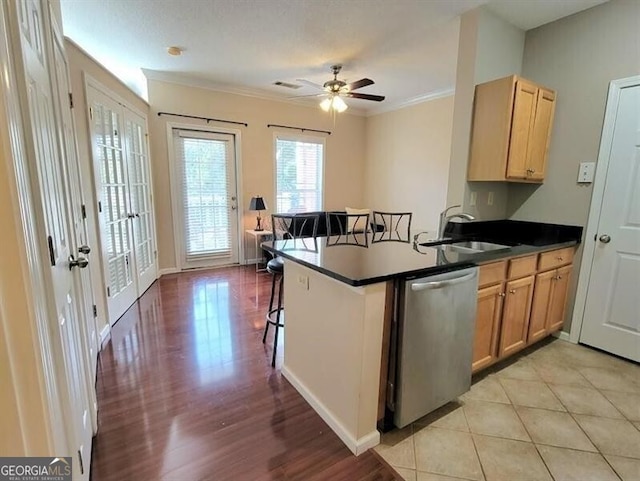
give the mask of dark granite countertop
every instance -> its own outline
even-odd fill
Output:
[[[273,254],[281,256],[353,286],[362,286],[397,278],[410,279],[468,267],[493,260],[576,245],[581,241],[582,227],[519,221],[501,220],[454,223],[448,223],[444,236],[459,240],[476,240],[508,245],[505,249],[475,253],[462,253],[447,247],[428,245],[428,239],[437,237],[435,232],[404,232],[404,236],[391,233],[360,233],[341,236],[281,240],[263,243],[262,247]],[[418,233],[417,243],[413,240]]]

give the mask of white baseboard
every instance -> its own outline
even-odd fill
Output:
[[[555,337],[560,339],[564,341],[571,342],[570,339],[570,334],[564,331],[559,331],[552,334]]]
[[[376,429],[361,438],[356,439],[352,435],[323,403],[288,369],[286,365],[282,365],[282,374],[294,387],[320,416],[338,436],[349,449],[357,456],[380,443],[380,434]]]
[[[160,277],[164,275],[177,273],[181,271],[180,270],[174,267],[169,268],[159,269],[158,273],[158,277]]]
[[[109,338],[110,334],[110,330],[111,326],[107,323],[100,332],[100,349],[101,349],[106,340]]]

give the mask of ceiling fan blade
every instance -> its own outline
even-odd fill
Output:
[[[351,91],[362,88],[366,86],[372,85],[375,83],[372,79],[364,78],[346,85],[346,88],[350,91]]]
[[[323,86],[313,82],[303,79],[296,79],[296,81],[319,90],[325,90]]]
[[[385,98],[385,96],[375,95],[369,94],[365,94],[349,92],[344,94],[344,96],[358,99],[369,100],[379,102],[383,101]]]

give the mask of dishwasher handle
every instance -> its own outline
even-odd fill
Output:
[[[440,281],[413,283],[411,285],[411,291],[418,291],[430,289],[439,289],[451,286],[462,283],[468,281],[472,279],[477,276],[477,271],[472,272],[472,273],[459,277],[451,279]]]

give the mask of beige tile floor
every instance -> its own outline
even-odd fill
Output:
[[[376,451],[407,481],[452,481],[459,480],[514,481],[640,481],[640,366],[583,346],[575,345],[556,339],[522,355],[506,367],[489,369],[489,373],[479,373],[470,391],[454,402],[404,428],[386,433]]]

